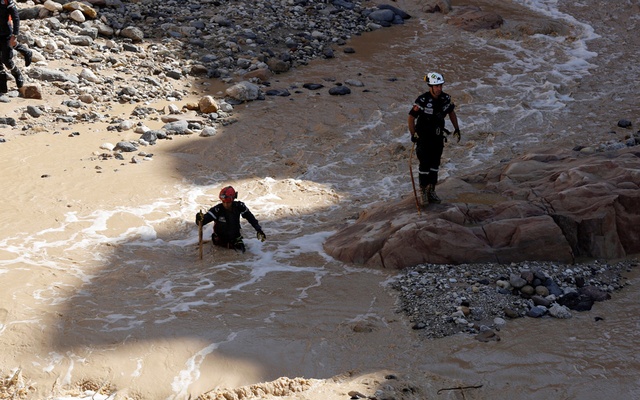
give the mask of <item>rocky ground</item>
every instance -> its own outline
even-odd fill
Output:
[[[134,130],[142,135],[150,130],[143,121],[155,120],[175,124],[163,126],[161,132],[153,132],[132,143],[121,143],[98,151],[103,157],[117,157],[172,134],[189,134],[214,135],[216,126],[234,123],[233,105],[270,96],[287,96],[287,90],[270,90],[268,78],[306,64],[314,58],[332,58],[335,51],[353,51],[344,45],[354,35],[400,23],[409,16],[395,7],[366,2],[334,1],[330,2],[302,1],[289,2],[271,1],[174,1],[160,2],[149,0],[125,2],[117,0],[83,2],[62,0],[39,0],[35,2],[17,2],[21,18],[19,41],[32,51],[32,64],[26,67],[22,56],[15,54],[16,62],[26,77],[26,84],[18,91],[11,80],[8,94],[0,95],[0,102],[9,103],[18,97],[30,99],[47,99],[46,105],[30,104],[8,108],[0,118],[0,125],[13,131],[58,133],[73,123],[102,123],[117,131]],[[114,107],[127,104],[136,106],[129,118],[114,117]],[[171,102],[168,109],[158,110],[144,105],[160,101]],[[330,94],[341,95],[350,89],[343,85]],[[11,134],[0,132],[0,141],[8,140]],[[181,107],[172,104],[194,99]],[[204,91],[212,95],[198,101]]]
[[[33,67],[26,70],[31,82],[46,87],[57,87],[56,92],[78,100],[80,105],[114,102],[135,102],[184,97],[190,88],[188,77],[207,77],[229,82],[258,70],[267,70],[273,73],[285,72],[319,57],[330,58],[351,36],[392,24],[385,19],[398,23],[409,16],[398,9],[380,10],[376,5],[345,1],[323,2],[300,1],[292,2],[266,1],[209,1],[159,2],[148,0],[127,2],[95,0],[88,2],[46,0],[40,4],[20,3],[21,32],[17,39],[33,51]],[[47,67],[69,60],[65,68],[51,70]],[[2,98],[5,102],[19,94],[15,91]]]
[[[525,262],[508,264],[479,264],[445,265],[424,264],[405,269],[402,276],[391,285],[399,296],[398,311],[407,315],[414,329],[424,338],[439,338],[459,333],[473,334],[480,341],[499,340],[497,332],[505,326],[509,320],[524,317],[541,318],[545,317],[570,318],[574,312],[590,311],[594,302],[610,299],[612,294],[628,285],[624,274],[640,264],[635,260],[627,260],[615,263],[597,262],[569,265],[544,262]]]

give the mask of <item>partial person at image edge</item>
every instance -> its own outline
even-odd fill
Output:
[[[19,33],[20,23],[19,14],[14,0],[0,0],[0,57],[1,63],[0,68],[0,94],[4,94],[8,92],[7,82],[8,78],[5,68],[9,70],[15,79],[16,85],[19,90],[24,84],[24,80],[23,76],[13,60],[13,48],[18,46],[17,37]]]

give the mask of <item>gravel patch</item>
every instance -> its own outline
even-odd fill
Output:
[[[405,314],[411,323],[412,328],[419,331],[419,336],[425,338],[440,338],[459,333],[476,334],[479,340],[500,340],[496,334],[507,320],[526,316],[536,318],[544,317],[569,318],[576,312],[590,310],[594,302],[611,298],[611,294],[622,289],[629,284],[623,273],[629,272],[640,263],[632,259],[613,263],[595,261],[583,264],[567,265],[545,262],[525,262],[508,264],[471,264],[449,265],[422,264],[406,269],[390,286],[398,293],[397,312]]]

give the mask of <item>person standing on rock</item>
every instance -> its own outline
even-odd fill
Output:
[[[453,136],[460,142],[460,131],[453,101],[448,94],[441,90],[445,81],[441,74],[434,72],[430,72],[424,78],[428,85],[429,91],[424,93],[417,98],[409,113],[408,120],[408,127],[412,142],[416,144],[416,155],[419,161],[419,182],[423,207],[428,203],[441,203],[441,199],[437,196],[435,189],[438,179],[438,172],[446,139],[445,134],[450,134],[445,128],[445,117],[448,115],[454,128]]]
[[[257,232],[257,238],[262,241],[266,240],[266,236],[263,231],[258,221],[245,204],[237,199],[238,194],[232,186],[227,186],[220,191],[219,198],[222,202],[209,209],[207,213],[200,212],[196,214],[196,223],[198,226],[205,225],[213,221],[214,225],[212,239],[213,244],[219,246],[231,249],[239,250],[244,253],[246,249],[241,233],[240,216],[246,219]]]
[[[8,89],[7,82],[8,77],[5,68],[9,70],[15,79],[17,88],[21,88],[24,83],[24,79],[20,71],[13,61],[13,47],[18,46],[17,37],[19,33],[20,21],[18,11],[16,6],[14,0],[0,0],[0,56],[1,64],[0,69],[0,94],[7,93]]]

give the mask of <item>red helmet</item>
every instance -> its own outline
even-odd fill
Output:
[[[224,188],[220,191],[219,197],[220,199],[223,203],[232,202],[236,199],[238,195],[234,188],[232,186],[228,186]]]

